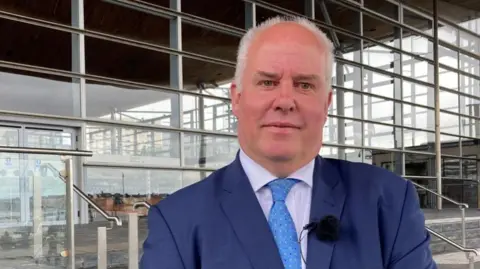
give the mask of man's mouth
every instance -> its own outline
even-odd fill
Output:
[[[267,127],[284,128],[299,129],[301,128],[297,125],[289,123],[283,122],[272,122],[274,123],[269,123],[264,125],[263,127]]]

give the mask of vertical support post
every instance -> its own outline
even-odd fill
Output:
[[[39,176],[34,176],[33,179],[33,217],[32,215],[33,221],[33,234],[34,240],[33,251],[33,255],[35,259],[41,258],[43,255],[43,227],[42,222],[43,222],[42,199],[42,178]]]
[[[170,57],[170,84],[171,88],[180,89],[180,90],[184,89],[183,80],[183,55],[172,55]],[[179,93],[171,97],[171,126],[183,128],[183,94]],[[179,51],[182,51],[182,18],[177,16],[170,20],[170,47]],[[174,152],[173,156],[179,158],[182,167],[184,164],[184,159],[183,146],[184,134],[180,131],[178,138],[175,134],[171,139],[173,140],[171,152]],[[181,12],[181,0],[170,0],[170,8],[177,12]],[[174,146],[178,144],[178,148]]]
[[[304,0],[305,6],[305,15],[312,19],[314,19],[316,18],[315,9],[315,0]]]
[[[337,140],[339,145],[345,145],[345,122],[344,118],[339,117],[337,120]],[[337,116],[345,116],[344,107],[345,107],[344,100],[344,91],[337,89],[336,94],[336,98]],[[344,67],[343,63],[337,61],[336,66],[336,82],[337,86],[344,87],[344,77],[345,79],[344,71]],[[345,152],[345,147],[338,147],[338,159],[346,159]],[[344,58],[341,52],[336,52],[338,58]]]
[[[74,192],[73,185],[74,180],[73,175],[73,163],[72,158],[68,158],[65,160],[66,182],[66,206],[67,216],[66,220],[67,240],[68,259],[67,268],[70,269],[75,269],[75,251],[74,228],[74,222],[75,218],[74,209],[74,201],[73,196]]]
[[[72,72],[81,74],[85,74],[85,35],[83,34],[72,33],[71,55],[72,61]],[[79,98],[74,98],[74,116],[78,116],[83,118],[86,117],[86,94],[85,90],[86,82],[84,78],[73,78],[72,84],[74,93],[73,96]],[[71,0],[71,23],[72,27],[82,30],[85,30],[84,23],[84,0]]]
[[[399,101],[402,101],[403,97],[403,79],[399,78],[394,78],[394,96],[395,100],[394,107],[394,124],[400,126],[404,126],[403,108],[403,104]],[[405,174],[405,154],[400,152],[395,152],[394,155],[395,168],[394,170],[396,174],[404,176]],[[396,149],[404,150],[404,128],[394,127],[394,141]],[[394,53],[394,58],[392,62],[395,74],[403,75],[403,59],[402,54]],[[403,36],[402,29],[398,27],[395,27],[394,46],[397,48],[402,49],[402,44]],[[398,6],[395,7],[397,16],[398,23],[403,23],[403,8],[402,3],[398,3]]]
[[[97,269],[107,269],[107,231],[106,227],[98,227],[97,230]]]
[[[245,29],[247,30],[257,25],[256,17],[256,5],[255,3],[245,2]]]
[[[359,110],[362,120],[365,120],[365,111],[364,106],[365,102],[364,88],[363,78],[364,78],[365,71],[362,66],[360,69],[360,75],[358,78],[358,84],[356,87],[360,90],[360,95],[359,99],[360,106]],[[359,62],[363,65],[364,44],[364,40],[360,38],[359,43]],[[363,20],[363,11],[358,13],[359,18],[358,29],[358,33],[363,37],[363,27],[364,29]],[[365,133],[365,124],[362,122],[360,130],[360,144],[363,148],[365,145],[365,141],[364,137]],[[366,162],[365,158],[366,154],[364,148],[362,151],[362,162]],[[371,159],[370,163],[372,163],[374,156],[373,151],[371,151]],[[360,0],[359,2],[362,7],[364,6],[364,1]]]
[[[465,214],[465,207],[461,205],[460,207],[461,213],[461,217],[462,233],[461,232],[462,238],[462,246],[465,247],[466,247],[466,231]]]
[[[138,214],[136,213],[129,213],[128,216],[128,253],[129,257],[128,261],[129,265],[128,269],[138,269],[139,267],[139,249],[138,226]]]
[[[85,35],[82,33],[72,33],[71,55],[72,59],[72,72],[84,75],[86,73],[85,52]],[[73,78],[72,82],[74,101],[74,115],[82,118],[86,118],[86,78]],[[71,0],[71,23],[72,27],[82,30],[85,30],[84,11],[84,0]],[[76,202],[80,212],[80,223],[88,223],[88,204],[79,197],[78,196]],[[86,124],[82,124],[82,126],[75,135],[78,135],[78,139],[76,148],[83,149],[86,147]],[[80,188],[84,189],[84,169],[77,169],[76,173],[77,183]],[[77,167],[83,167],[84,156],[75,158]]]
[[[439,21],[438,10],[438,0],[433,0],[433,25],[434,43],[433,47],[434,73],[434,81],[435,93],[434,95],[435,101],[435,154],[436,152],[435,159],[436,180],[437,182],[437,193],[442,194],[442,186],[441,147],[440,124],[440,97],[439,74],[439,42],[438,25]],[[442,198],[439,196],[437,196],[437,209],[442,211]]]

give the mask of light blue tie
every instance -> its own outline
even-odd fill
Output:
[[[293,186],[299,180],[287,178],[288,179],[276,179],[267,184],[271,190],[273,199],[273,204],[269,216],[268,221],[284,265],[285,269],[301,269],[301,254],[296,231],[295,225],[286,205],[285,200],[289,192]]]

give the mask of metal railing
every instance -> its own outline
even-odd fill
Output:
[[[470,268],[473,269],[474,263],[474,257],[469,254],[474,253],[478,257],[479,252],[473,249],[466,248],[466,223],[465,208],[469,208],[468,204],[458,202],[448,197],[436,192],[421,185],[412,181],[410,181],[413,185],[436,196],[441,199],[445,200],[454,204],[458,206],[461,212],[461,233],[462,245],[459,245],[451,240],[432,230],[431,228],[427,227],[426,228],[429,232],[439,238],[443,241],[458,249],[466,254],[466,257],[469,261]]]
[[[479,252],[475,249],[467,248],[458,244],[444,236],[439,233],[435,232],[432,228],[426,227],[429,233],[433,234],[434,235],[443,241],[449,244],[459,250],[465,253],[467,258],[469,261],[469,269],[475,269],[474,260],[475,262],[475,257],[468,254],[475,254],[475,256],[479,256]]]
[[[122,221],[119,217],[109,215],[109,214],[100,207],[80,189],[75,185],[74,184],[73,188],[76,194],[78,195],[101,215],[107,220],[111,222],[115,222],[117,226],[122,226]],[[50,170],[54,173],[58,173],[58,175],[62,181],[66,183],[66,178],[63,176],[61,172],[57,170],[54,166],[49,163],[47,163],[47,164],[40,165],[43,166]]]
[[[450,198],[438,193],[412,181],[410,181],[413,185],[434,195],[438,197],[454,204],[458,206],[461,212],[461,231],[462,245],[466,247],[466,223],[465,208],[469,208],[468,204],[458,202]]]
[[[90,151],[75,150],[57,149],[39,148],[27,147],[9,147],[1,146],[0,148],[0,152],[7,153],[22,153],[31,154],[52,155],[56,155],[75,156],[86,157],[90,157],[94,154]]]
[[[147,207],[145,208],[150,209],[151,205],[150,203],[149,205],[149,203],[145,201],[140,201],[142,202],[135,202],[133,205],[133,209],[135,209],[139,207]]]

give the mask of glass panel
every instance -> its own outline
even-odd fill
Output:
[[[439,39],[444,41],[453,45],[458,45],[458,30],[451,26],[447,25],[440,25],[438,31]]]
[[[235,72],[233,65],[225,64],[214,64],[214,63],[191,59],[185,57],[183,60],[183,67],[184,89],[201,93],[205,95],[209,95],[221,97],[229,97],[229,88]]]
[[[87,126],[86,134],[87,150],[93,151],[94,156],[87,159],[91,162],[124,164],[129,165],[140,164],[145,165],[180,166],[180,156],[179,133],[175,132],[115,127],[109,126],[90,126]]]
[[[0,17],[0,36],[9,38],[0,41],[0,60],[8,61],[17,63],[63,70],[71,71],[72,65],[71,42],[72,38],[70,33],[59,31],[24,23],[4,19]],[[19,3],[20,7],[27,4],[23,3]]]
[[[230,101],[218,99],[202,97],[186,95],[182,95],[183,121],[183,127],[193,129],[201,129],[213,131],[230,132],[236,132],[236,117],[232,114]]]
[[[371,71],[365,69],[363,83],[364,91],[383,96],[391,98],[394,98],[394,77],[388,76]]]
[[[439,84],[442,88],[443,87],[454,90],[458,90],[458,85],[459,87],[458,81],[459,77],[458,73],[453,72],[445,70],[446,69],[439,68]]]
[[[6,110],[29,113],[45,114],[65,116],[75,116],[80,114],[80,108],[78,84],[73,83],[63,77],[55,76],[4,68],[0,68],[0,109]]]
[[[480,50],[478,47],[478,46],[480,43],[480,39],[466,32],[462,31],[460,31],[460,47],[465,49],[468,51],[474,52],[478,53]],[[478,23],[478,18],[477,21]]]
[[[165,46],[169,46],[170,38],[169,32],[170,22],[168,19],[131,8],[105,1],[91,0],[84,0],[85,10],[85,29],[104,33],[118,37],[131,39]],[[122,54],[122,58],[129,54]],[[121,66],[125,68],[128,66]]]
[[[414,106],[403,104],[404,122],[404,126],[407,126],[415,128],[430,130],[434,131],[435,128],[434,111],[433,109],[427,109],[422,107]]]
[[[187,23],[182,23],[182,32],[183,50],[192,52],[228,61],[236,62],[237,50],[240,41],[240,37],[218,32],[214,30],[203,28]],[[214,48],[211,44],[215,44]]]
[[[404,129],[403,140],[405,149],[415,151],[422,151],[433,152],[435,151],[434,144],[435,134],[432,132],[418,131],[416,130]]]
[[[46,264],[60,268],[64,268],[64,258],[61,258],[67,242],[66,219],[66,194],[65,184],[59,176],[59,170],[63,170],[65,166],[61,156],[53,155],[18,154],[0,154],[1,166],[0,178],[2,183],[0,190],[0,225],[1,231],[0,240],[2,267],[19,266],[17,264],[32,263],[32,257],[37,264]],[[53,148],[72,149],[72,133],[54,130],[46,130],[27,128],[8,128],[0,127],[1,145],[43,148]]]
[[[230,137],[212,136],[193,134],[184,134],[184,152],[185,156],[184,163],[185,166],[219,168],[224,166],[234,160],[239,149],[238,141],[236,137]]]
[[[440,98],[439,96],[440,104],[440,108],[443,110],[447,110],[449,111],[458,113],[459,111],[459,106],[458,104],[459,98],[458,94],[441,90],[440,91]]]
[[[364,110],[368,116],[367,119],[382,122],[390,122],[394,115],[394,103],[395,102],[375,97],[368,96],[364,96]]]
[[[376,124],[364,123],[364,128],[365,132],[364,139],[365,146],[373,147],[378,148],[395,148],[395,140],[393,131],[394,127],[386,125],[380,124]]]
[[[433,60],[433,43],[427,39],[427,38],[416,35],[407,30],[403,30],[402,49],[405,51],[413,53],[431,60]]]
[[[424,17],[412,12],[407,9],[403,9],[403,23],[407,25],[415,28],[419,30],[420,31],[425,31],[425,29],[430,29],[432,24],[431,25],[432,21],[429,17],[428,19]]]
[[[362,115],[361,108],[362,110],[361,103],[361,94],[345,91],[341,89],[333,89],[332,102],[330,109],[330,114],[332,115],[347,116],[345,117],[356,118],[361,119]],[[343,93],[343,105],[339,110],[337,109],[338,105],[339,97],[339,93]]]
[[[132,210],[134,202],[146,201],[154,205],[164,198],[180,189],[195,183],[209,175],[209,172],[203,171],[154,170],[140,169],[129,169],[94,167],[88,167],[87,171],[85,191],[101,208],[116,215],[123,215]],[[92,208],[89,212],[90,221],[103,221],[102,217],[97,214]],[[140,209],[143,215],[147,213],[145,209]],[[115,205],[122,205],[121,207]]]
[[[480,138],[480,118],[462,117],[460,117],[461,127],[461,135],[477,138]],[[478,105],[477,108],[478,110]]]
[[[458,52],[452,50],[442,46],[439,46],[439,61],[440,63],[454,68],[458,68]]]
[[[125,87],[100,83],[93,81],[87,81],[86,94],[86,111],[87,117],[142,123],[175,127],[179,127],[179,95],[175,93],[171,93],[163,91],[145,88]]]
[[[243,1],[231,0],[226,0],[222,1],[217,1],[219,2],[211,1],[200,2],[194,1],[182,1],[182,12],[192,14],[197,16],[229,25],[244,29],[245,23],[245,5]],[[155,2],[155,4],[162,3],[168,3],[168,0],[147,0],[150,2]]]
[[[444,132],[452,134],[459,135],[460,134],[459,121],[459,117],[455,115],[449,114],[442,112],[440,112],[440,128],[441,132]],[[443,138],[442,141],[444,141]]]
[[[31,1],[33,2],[25,1],[0,1],[0,10],[29,17],[63,24],[70,25],[71,23],[71,1]],[[25,33],[19,32],[18,33],[23,35]]]
[[[0,184],[0,198],[1,202],[0,207],[0,226],[9,225],[16,225],[21,223],[21,193],[19,181],[20,154],[10,153],[0,153],[0,176],[2,184]],[[5,127],[0,127],[0,146],[18,147],[20,142],[20,137],[19,128]]]
[[[170,55],[150,49],[142,48],[137,46],[122,44],[117,42],[100,39],[87,36],[85,38],[85,53],[86,61],[85,66],[87,74],[102,76],[117,79],[155,85],[170,86]]]

